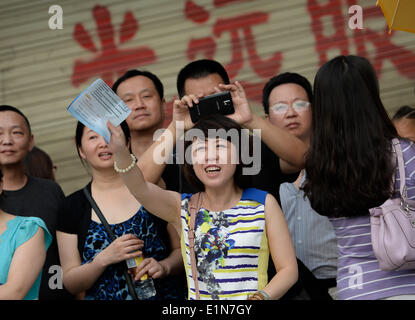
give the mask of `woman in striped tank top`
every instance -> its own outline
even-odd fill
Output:
[[[314,102],[312,110],[312,133],[309,153],[306,159],[307,178],[303,188],[310,201],[312,208],[322,215],[329,217],[336,233],[338,246],[338,265],[337,280],[338,298],[345,300],[402,299],[415,299],[415,270],[397,271],[382,271],[372,249],[369,209],[380,205],[392,196],[399,197],[400,180],[397,165],[393,161],[391,140],[398,135],[380,99],[378,81],[375,70],[367,59],[356,56],[339,56],[324,64],[317,72],[314,83]],[[405,165],[405,173],[409,199],[415,199],[415,145],[410,140],[400,139]],[[393,192],[390,187],[395,176],[397,177]]]
[[[196,216],[195,229],[195,250],[200,299],[245,299],[253,297],[259,299],[278,299],[295,283],[298,277],[296,259],[287,224],[278,203],[273,196],[257,189],[249,188],[249,177],[242,174],[243,164],[237,159],[242,159],[242,128],[234,121],[219,114],[201,119],[193,128],[203,135],[185,142],[185,152],[190,152],[191,160],[184,167],[186,177],[200,193],[202,197],[201,207]],[[117,168],[128,168],[121,174],[124,181],[132,193],[147,210],[172,224],[182,236],[182,252],[187,278],[189,299],[196,299],[195,284],[192,278],[188,234],[190,220],[188,208],[188,204],[191,194],[181,194],[171,191],[164,190],[153,184],[146,182],[138,166],[132,164],[130,154],[124,143],[123,132],[109,124],[111,135],[110,145],[115,154]],[[267,272],[269,254],[270,252],[278,274],[268,281]],[[237,141],[234,140],[235,135],[229,132],[237,133]],[[219,134],[219,128],[225,135]]]

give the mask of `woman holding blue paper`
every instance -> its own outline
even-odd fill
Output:
[[[295,253],[284,216],[274,197],[266,192],[250,187],[251,183],[249,176],[243,176],[245,165],[242,160],[243,129],[234,121],[222,115],[217,114],[202,118],[187,132],[184,147],[186,158],[184,169],[186,178],[198,192],[197,194],[180,194],[174,191],[164,190],[145,180],[140,167],[136,165],[125,145],[125,138],[121,129],[108,123],[111,133],[110,145],[113,150],[115,158],[114,167],[120,174],[133,195],[156,215],[172,224],[182,235],[182,252],[186,267],[189,299],[255,299],[280,299],[297,280],[298,274]],[[175,126],[178,114],[190,121],[190,117],[187,105],[178,105],[171,125]],[[164,134],[145,154],[154,156],[153,150],[160,147],[164,142],[168,145],[168,133]],[[273,278],[268,279],[267,271],[270,252],[277,272]]]
[[[77,150],[82,162],[92,170],[92,180],[86,187],[102,212],[116,237],[113,242],[88,200],[82,189],[75,192],[65,199],[63,214],[59,222],[57,235],[60,257],[63,270],[63,282],[67,290],[81,298],[92,300],[132,300],[123,272],[125,260],[144,255],[144,260],[137,269],[138,274],[147,274],[154,279],[157,294],[150,299],[181,299],[176,278],[172,276],[183,269],[179,248],[179,239],[177,233],[165,223],[153,216],[132,196],[114,168],[113,153],[102,136],[79,122],[76,129],[76,140]],[[128,127],[124,121],[121,125],[125,134],[129,137]]]

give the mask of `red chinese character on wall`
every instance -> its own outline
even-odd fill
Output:
[[[256,25],[267,23],[269,17],[269,13],[257,11],[228,18],[220,18],[215,21],[212,32],[213,36],[201,38],[190,39],[187,50],[187,56],[191,61],[196,59],[197,55],[201,54],[208,59],[214,59],[216,51],[216,43],[215,39],[219,38],[225,33],[229,33],[231,41],[231,61],[223,65],[228,73],[231,80],[237,77],[244,65],[243,50],[245,49],[248,55],[248,62],[250,66],[255,73],[262,80],[257,83],[253,83],[241,81],[246,91],[248,98],[259,102],[261,101],[262,91],[263,87],[268,80],[279,72],[282,60],[282,52],[275,52],[269,59],[264,59],[260,57],[257,51],[255,39],[252,29]],[[187,0],[185,8],[185,14],[186,18],[196,24],[202,24],[207,22],[210,17],[210,12],[194,3],[192,0]],[[213,4],[215,8],[250,0],[214,0]]]
[[[311,29],[314,34],[316,40],[315,49],[319,56],[319,65],[324,64],[328,59],[327,52],[332,49],[338,49],[342,55],[346,55],[350,54],[350,45],[354,45],[357,50],[356,54],[370,59],[379,77],[381,77],[382,67],[386,59],[390,60],[398,72],[404,76],[411,79],[415,79],[415,53],[402,46],[396,45],[392,41],[395,31],[388,35],[388,28],[385,21],[385,29],[379,32],[365,26],[362,30],[356,29],[352,31],[352,37],[348,38],[346,32],[348,25],[348,16],[343,14],[342,10],[343,6],[349,7],[356,4],[356,0],[327,0],[325,4],[321,4],[318,0],[307,0],[307,7],[312,20],[311,25]],[[364,22],[368,19],[384,19],[380,7],[373,6],[364,8]],[[329,36],[324,35],[323,17],[330,17],[332,20],[333,34]],[[368,43],[372,44],[375,50],[373,56],[369,55],[367,48]]]
[[[345,20],[342,11],[342,0],[333,0],[327,1],[327,3],[322,5],[318,0],[308,0],[307,7],[311,17],[311,29],[316,39],[315,48],[319,56],[319,64],[320,66],[328,60],[327,54],[329,50],[335,49],[339,49],[341,55],[349,55],[349,41],[346,35]],[[324,33],[323,17],[330,17],[334,31],[332,35],[326,36]]]
[[[120,49],[119,46],[133,39],[139,29],[139,24],[130,11],[126,12],[122,23],[120,27],[118,46],[116,42],[114,28],[111,22],[111,15],[107,8],[103,6],[96,5],[92,11],[97,27],[97,31],[101,46],[100,50],[97,49],[91,36],[85,29],[81,23],[76,24],[74,30],[73,37],[77,43],[90,52],[94,54],[94,57],[88,61],[80,59],[75,60],[71,82],[76,87],[94,77],[98,76],[102,78],[107,84],[111,86],[114,80],[129,69],[156,62],[157,60],[154,50],[145,46],[129,49]]]

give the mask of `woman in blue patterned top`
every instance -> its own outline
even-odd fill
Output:
[[[242,163],[242,145],[243,135],[242,128],[234,121],[221,115],[213,115],[197,122],[193,128],[201,133],[196,139],[186,139],[184,152],[187,154],[184,169],[187,180],[199,191],[202,198],[201,206],[196,216],[195,229],[195,247],[197,275],[199,286],[200,299],[278,299],[294,284],[298,277],[296,259],[287,225],[278,203],[272,195],[258,189],[250,188],[250,181],[243,174],[246,165]],[[110,146],[115,153],[116,167],[132,194],[144,205],[156,215],[172,224],[182,235],[182,253],[187,275],[189,299],[197,299],[194,280],[191,268],[188,232],[190,228],[188,204],[192,195],[163,190],[150,182],[146,182],[140,169],[131,158],[130,152],[125,146],[125,139],[120,127],[115,127],[108,123],[111,134]],[[176,119],[174,119],[160,139],[145,152],[155,155],[153,151],[163,147],[163,142],[170,144],[169,135],[175,129]],[[269,252],[271,253],[277,272],[272,279],[267,279],[267,271]],[[180,108],[189,121],[188,104],[176,104],[174,108]],[[230,85],[233,96],[244,93],[239,85]]]
[[[103,137],[80,123],[78,123],[76,130],[76,142],[79,155],[92,170],[92,182],[88,184],[89,191],[111,227],[116,238],[113,242],[82,191],[78,190],[65,199],[63,213],[60,218],[57,235],[60,255],[63,271],[63,284],[73,295],[90,300],[132,300],[123,272],[125,261],[143,254],[145,259],[137,268],[137,275],[147,274],[153,278],[157,294],[151,300],[168,299],[183,299],[183,295],[180,291],[180,281],[174,276],[183,270],[179,247],[179,237],[174,229],[147,211],[130,193],[113,166],[113,152],[108,146]],[[125,133],[129,136],[128,127],[124,121],[122,126]]]
[[[52,237],[46,227],[45,223],[40,218],[34,217],[22,217],[9,214],[0,209],[0,300],[33,300],[38,299],[42,269],[46,258],[46,252],[52,241]],[[0,195],[3,191],[2,174],[0,169]]]

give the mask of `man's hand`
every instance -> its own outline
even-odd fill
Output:
[[[233,104],[236,112],[233,114],[227,116],[232,119],[241,125],[243,125],[252,120],[253,117],[246,94],[241,84],[237,80],[235,83],[226,85],[222,84],[219,84],[219,88],[223,91],[227,90],[231,93]]]
[[[173,107],[173,113],[172,117],[174,122],[181,121],[184,123],[184,130],[188,130],[194,126],[194,125],[191,119],[189,111],[189,108],[193,107],[193,103],[194,104],[200,103],[198,99],[202,97],[202,95],[185,95],[180,100],[178,99],[174,100]]]

